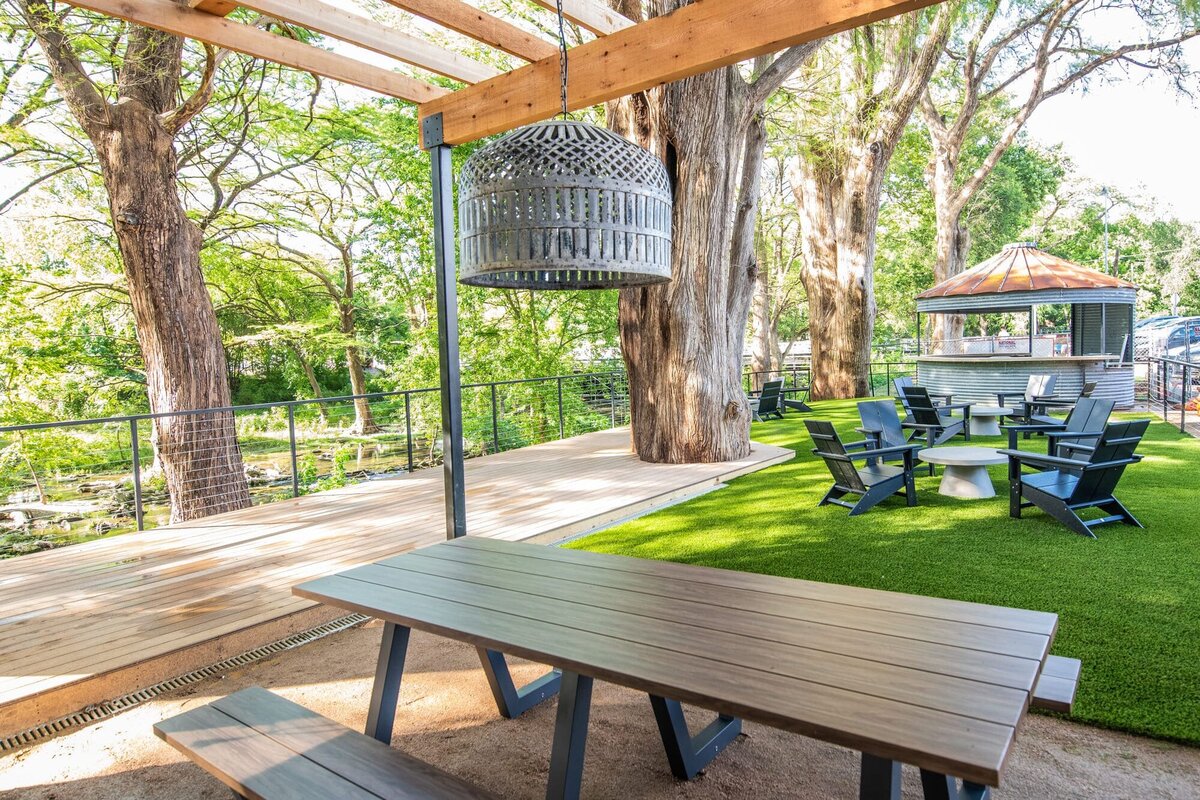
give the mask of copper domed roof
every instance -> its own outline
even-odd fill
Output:
[[[993,294],[1059,289],[1135,289],[1133,284],[1090,268],[1067,261],[1037,248],[1034,243],[1018,243],[1005,246],[999,254],[958,275],[948,279],[919,295],[916,299]]]

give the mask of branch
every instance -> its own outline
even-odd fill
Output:
[[[36,35],[40,46],[48,61],[56,83],[75,116],[85,128],[106,125],[108,108],[106,101],[86,72],[63,29],[62,19],[55,15],[44,0],[21,0],[18,4],[22,16]]]
[[[215,86],[215,76],[220,63],[232,52],[227,49],[217,49],[205,42],[204,47],[206,57],[204,69],[199,86],[181,105],[160,117],[161,124],[173,136],[210,102]]]
[[[825,40],[820,40],[791,47],[785,51],[757,75],[753,81],[749,83],[746,98],[746,108],[748,113],[756,113],[782,84],[820,48]]]

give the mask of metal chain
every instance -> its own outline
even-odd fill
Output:
[[[564,17],[562,0],[556,0],[559,41],[560,71],[560,79],[561,113],[563,120],[568,118],[567,94],[568,90],[568,59]]]

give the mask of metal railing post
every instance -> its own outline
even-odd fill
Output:
[[[1169,394],[1168,379],[1168,364],[1164,359],[1162,362],[1162,370],[1163,378],[1161,382],[1161,387],[1163,407],[1163,415],[1164,422],[1167,418]]]
[[[295,408],[294,404],[289,403],[287,408],[290,459],[293,497],[299,497],[300,491],[295,426]]]
[[[617,426],[616,417],[616,399],[615,378],[615,374],[609,373],[609,380],[610,405],[611,427],[614,428]]]
[[[563,386],[563,379],[560,375],[557,379],[558,411],[558,415],[559,439],[565,438],[564,411]]]
[[[1180,433],[1186,433],[1185,427],[1186,409],[1188,399],[1188,392],[1190,381],[1190,366],[1186,365],[1183,368],[1183,376],[1181,391]]]
[[[890,372],[891,363],[889,362],[885,364],[885,389],[890,397],[892,382]]]
[[[137,418],[130,418],[129,423],[132,452],[132,466],[134,494],[134,509],[137,531],[144,531],[144,520],[142,500],[142,489],[140,471],[140,459],[138,429]]]
[[[412,425],[411,419],[410,398],[410,393],[405,390],[404,395],[405,427],[406,437],[407,465],[407,472],[411,473],[414,467],[413,462]]]
[[[499,452],[500,448],[498,426],[498,419],[497,396],[496,384],[493,382],[491,386],[491,408],[492,424],[494,452]]]

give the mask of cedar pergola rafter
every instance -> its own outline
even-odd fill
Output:
[[[560,108],[557,45],[508,21],[459,0],[387,0],[391,5],[529,63],[508,72],[321,0],[69,0],[72,5],[285,65],[417,104],[421,120],[430,120],[423,147],[464,143],[553,116]],[[563,16],[598,37],[571,50],[569,108],[578,109],[934,4],[935,0],[700,0],[669,15],[635,23],[598,0],[563,0]],[[309,30],[466,85],[457,91],[226,17],[240,7]],[[539,5],[553,11],[556,0],[534,0]]]

